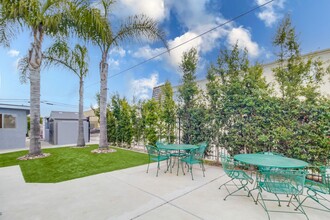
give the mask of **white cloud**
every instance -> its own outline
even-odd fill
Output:
[[[227,39],[228,44],[232,46],[236,44],[237,43],[239,48],[242,49],[246,48],[248,51],[250,56],[255,57],[256,57],[260,54],[260,50],[259,45],[255,42],[252,41],[250,31],[241,26],[237,28],[233,28],[229,33]]]
[[[124,18],[133,15],[140,14],[144,14],[153,19],[157,21],[161,21],[166,17],[164,0],[119,0],[114,4],[114,8],[113,12],[116,16],[120,18]]]
[[[278,0],[264,6],[259,10],[261,10],[258,14],[257,12],[257,17],[264,22],[267,27],[271,27],[281,16],[278,12],[279,9],[283,9],[285,0]],[[257,5],[259,5],[259,6],[264,4],[269,0],[256,0]]]
[[[18,56],[20,52],[16,50],[12,49],[8,51],[7,54],[11,57],[17,57]]]
[[[156,72],[152,74],[151,74],[150,78],[133,79],[130,83],[131,93],[132,94],[139,99],[146,99],[150,97],[152,90],[158,83],[158,73]]]
[[[131,55],[136,58],[148,59],[153,57],[167,50],[164,48],[160,48],[152,49],[148,44],[147,46],[141,47],[135,52]],[[156,56],[155,60],[161,60],[161,56],[157,57]]]
[[[203,43],[202,38],[197,38],[172,50],[168,56],[167,54],[167,60],[170,65],[174,68],[177,68],[181,62],[182,57],[183,53],[187,51],[191,48],[194,47],[196,48],[198,52],[200,52],[202,44]],[[186,33],[170,41],[169,42],[170,49],[181,44],[197,36],[197,34],[193,32],[186,32]]]
[[[189,31],[180,36],[168,41],[169,48],[175,48],[168,53],[163,55],[156,58],[155,60],[165,60],[168,65],[173,69],[177,70],[181,61],[183,53],[194,47],[196,48],[199,54],[202,54],[210,51],[217,46],[217,40],[225,36],[229,31],[224,28],[220,28],[200,37],[198,35],[210,29],[216,25],[212,24],[206,24],[206,25],[198,27],[191,31]],[[151,48],[150,46],[146,46],[141,48],[136,52],[132,55],[137,58],[148,59],[153,57],[167,50],[163,47],[157,48]]]
[[[117,56],[115,55],[122,57],[124,57],[126,55],[126,51],[121,47],[116,47],[112,49],[111,49],[109,53],[110,55],[114,55]]]
[[[188,28],[189,29],[194,29],[204,24],[214,23],[215,19],[218,15],[216,16],[212,14],[207,11],[206,7],[207,3],[211,0],[193,0],[195,1],[189,0],[167,0],[166,3],[169,9],[173,9],[175,11],[179,21],[183,26]]]
[[[217,27],[226,21],[219,12],[215,13],[208,10],[207,5],[211,3],[210,0],[194,0],[193,3],[189,0],[162,0],[164,1],[158,0],[151,1],[145,0],[121,0],[117,2],[121,5],[119,10],[115,10],[114,13],[117,11],[122,15],[126,13],[136,12],[143,13],[152,9],[159,15],[157,18],[159,22],[167,18],[171,13],[175,13],[178,20],[183,30],[186,30],[186,32],[168,41],[169,48],[178,47],[170,51],[170,54],[167,53],[155,59],[165,61],[166,65],[171,68],[177,70],[182,58],[183,52],[187,51],[192,47],[196,47],[199,56],[211,51],[215,48],[219,47],[220,39],[227,37],[227,41],[230,45],[235,44],[238,39],[240,48],[246,47],[249,51],[252,57],[257,57],[260,53],[260,49],[257,43],[252,41],[250,32],[242,27],[234,28],[236,23],[230,23],[220,27]],[[165,51],[165,47],[152,48],[148,45],[140,48],[135,52],[130,53],[127,50],[127,54],[131,54],[133,57],[143,59],[149,59]],[[216,29],[200,37],[197,36],[217,26]],[[144,1],[153,2],[152,4],[143,5]],[[161,10],[158,5],[162,5]],[[179,73],[180,71],[175,71]]]
[[[119,67],[119,63],[120,65],[119,60],[116,60],[111,58],[109,59],[108,60],[109,68],[112,69],[118,69]]]

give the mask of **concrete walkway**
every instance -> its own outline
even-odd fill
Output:
[[[206,177],[202,177],[202,172],[197,165],[194,169],[195,180],[193,182],[189,173],[184,176],[181,171],[177,177],[175,172],[171,173],[160,172],[156,178],[156,164],[152,164],[147,175],[146,171],[146,165],[87,177],[53,184],[47,184],[25,183],[20,170],[19,166],[0,168],[0,220],[35,220],[40,219],[53,220],[77,219],[81,220],[126,219],[150,220],[173,219],[193,220],[198,219],[241,219],[266,220],[267,216],[260,205],[255,205],[250,197],[243,196],[229,197],[226,201],[222,201],[226,194],[226,189],[217,189],[220,185],[228,179],[221,168],[206,166]],[[310,220],[330,220],[330,213],[305,208]],[[286,219],[299,220],[306,219],[304,215],[274,213],[270,215],[272,220],[282,220]],[[294,208],[280,207],[273,203],[274,209],[285,210]],[[166,169],[163,164],[162,170]]]

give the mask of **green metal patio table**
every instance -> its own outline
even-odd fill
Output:
[[[178,151],[178,158],[182,157],[179,155],[185,155],[181,152],[184,151],[193,150],[199,148],[198,146],[189,144],[164,144],[157,147],[161,150],[170,151]],[[178,162],[177,174],[178,176],[179,168],[179,159]],[[171,167],[171,164],[170,165]]]
[[[277,155],[261,154],[239,154],[234,156],[235,161],[243,162],[243,163],[262,167],[277,168],[284,168],[289,169],[304,168],[308,166],[308,163],[304,161],[296,159],[281,156]]]
[[[292,172],[292,169],[301,169],[307,167],[308,163],[304,161],[296,159],[286,157],[278,155],[266,154],[239,154],[234,156],[234,159],[239,162],[260,167],[266,168],[270,168],[269,173],[272,172],[271,168],[287,169]],[[263,188],[266,184],[261,185],[258,183],[258,176],[257,176],[256,184],[254,188],[249,191],[248,196],[251,195],[255,203],[259,202],[267,214],[270,220],[269,212],[277,212],[294,213],[298,212],[283,211],[275,210],[269,210],[266,206],[265,201],[276,201],[279,203],[285,201],[280,199],[277,195],[277,193],[283,193],[278,191],[279,184],[285,185],[287,183],[277,183],[275,184],[271,182],[273,177],[269,176],[267,180],[269,185],[266,186],[272,187],[271,186],[277,190],[271,189],[267,190],[272,193],[276,196],[277,200],[268,199],[264,199],[261,193]],[[251,192],[256,189],[260,190],[259,191],[256,201]],[[306,214],[302,208],[300,213],[304,214],[308,218]],[[259,195],[262,201],[261,203],[258,199]],[[288,207],[291,201],[292,195],[289,201]],[[288,197],[288,192],[287,195]]]

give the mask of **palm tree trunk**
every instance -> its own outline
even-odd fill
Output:
[[[79,113],[78,130],[78,135],[77,146],[82,147],[86,146],[85,145],[84,133],[83,118],[83,98],[84,90],[83,86],[84,86],[83,76],[80,76],[79,93]]]
[[[41,41],[37,37],[38,33],[34,33],[34,42],[29,52],[29,60],[30,82],[30,120],[31,125],[30,130],[30,141],[29,156],[33,156],[42,154],[41,150],[40,141],[40,69],[42,58],[41,45]],[[41,33],[39,32],[40,39],[42,39]]]
[[[107,53],[103,51],[102,58],[100,65],[100,77],[101,81],[100,98],[100,131],[99,148],[102,149],[108,149],[107,136],[106,114],[107,90],[107,82],[108,70],[107,57]]]

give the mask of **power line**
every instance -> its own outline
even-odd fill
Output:
[[[40,103],[41,104],[49,105],[54,106],[66,107],[71,108],[76,108],[78,107],[78,103],[77,105],[65,103],[53,101],[43,100],[41,100]],[[29,104],[30,102],[30,100],[28,99],[1,99],[0,97],[0,101],[2,102],[13,103],[24,103]],[[85,108],[89,108],[91,106],[82,106]]]
[[[115,74],[108,76],[108,79],[112,78],[123,73],[135,68],[148,62],[166,53],[192,41],[202,36],[219,28],[236,20],[246,15],[263,7],[269,4],[275,0],[271,0],[263,4],[257,6],[241,14],[230,19],[225,22],[210,29],[192,38],[177,45],[156,55],[141,62],[130,67]],[[99,82],[95,82],[86,86],[86,88],[96,84]]]

